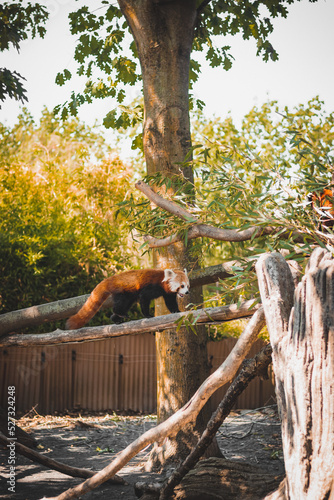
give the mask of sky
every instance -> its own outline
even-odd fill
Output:
[[[279,61],[265,63],[256,53],[255,42],[237,36],[226,38],[220,42],[224,45],[231,45],[231,52],[235,59],[231,70],[226,72],[223,68],[210,68],[203,59],[202,73],[194,88],[195,97],[206,102],[205,113],[208,117],[217,116],[225,117],[229,112],[237,126],[245,114],[255,105],[259,107],[269,100],[277,100],[282,109],[285,105],[292,107],[306,102],[317,95],[324,101],[327,113],[334,112],[334,31],[333,27],[334,11],[334,0],[319,0],[316,4],[302,0],[289,7],[288,19],[274,19],[275,30],[269,39],[279,54]],[[29,101],[26,106],[37,121],[44,106],[51,108],[69,99],[72,89],[79,93],[85,87],[85,79],[77,77],[61,88],[55,84],[56,73],[66,68],[75,74],[76,64],[73,58],[76,38],[69,33],[67,15],[82,5],[89,4],[89,0],[38,0],[49,8],[50,18],[46,25],[48,35],[43,39],[38,38],[23,42],[19,55],[14,48],[1,54],[1,66],[18,72],[27,79],[25,83]],[[88,124],[101,123],[107,111],[115,106],[114,102],[104,100],[85,105],[80,110],[79,117]],[[7,99],[0,110],[0,121],[10,126],[14,125],[23,105],[11,100]],[[127,96],[128,103],[140,94],[140,88],[129,88]]]

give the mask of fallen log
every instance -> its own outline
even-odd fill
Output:
[[[283,476],[277,476],[268,473],[264,473],[259,467],[220,458],[209,458],[199,462],[196,467],[187,474],[180,485],[175,488],[175,493],[172,498],[178,500],[263,500],[264,496],[275,489],[279,484]]]

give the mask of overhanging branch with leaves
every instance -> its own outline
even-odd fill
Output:
[[[152,202],[157,206],[189,223],[189,227],[187,231],[186,239],[189,240],[197,238],[204,237],[221,241],[234,242],[241,242],[251,240],[261,236],[279,233],[281,237],[288,238],[292,238],[295,243],[302,243],[308,240],[316,240],[310,231],[303,232],[295,230],[293,227],[269,227],[253,226],[243,230],[233,229],[225,229],[202,223],[199,218],[173,201],[164,198],[152,189],[149,185],[142,181],[138,181],[134,186],[139,190]],[[184,235],[177,233],[173,233],[175,234],[162,238],[155,237],[147,234],[143,237],[145,242],[147,242],[150,248],[165,247],[184,239]],[[334,244],[334,238],[332,234],[326,234],[320,231],[314,231],[315,235],[331,244]]]

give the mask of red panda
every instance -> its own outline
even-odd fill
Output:
[[[136,302],[140,303],[141,311],[145,317],[150,317],[149,307],[151,300],[162,296],[168,309],[172,313],[179,312],[177,301],[177,296],[182,297],[189,293],[190,286],[186,270],[182,271],[178,270],[173,271],[169,269],[163,270],[147,269],[145,270],[136,270],[126,271],[105,279],[97,285],[81,309],[67,320],[66,328],[71,330],[80,328],[90,320],[97,312],[108,297],[112,295],[112,304],[113,314],[110,319],[116,323],[122,323],[126,315],[131,306]]]
[[[313,210],[320,215],[319,221],[321,226],[326,227],[324,228],[329,228],[333,227],[334,223],[334,218],[333,193],[331,189],[326,188],[320,193],[312,193],[309,197],[312,203]]]

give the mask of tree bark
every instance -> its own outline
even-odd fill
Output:
[[[256,265],[260,290],[272,347],[277,399],[282,423],[282,436],[286,475],[286,479],[279,490],[268,497],[272,500],[280,498],[290,499],[321,500],[334,496],[333,474],[334,452],[334,264],[331,254],[318,247],[312,254],[304,277],[296,289],[294,302],[292,280],[289,270],[282,257],[277,254],[262,256]]]
[[[200,461],[194,469],[188,473],[180,485],[176,487],[173,500],[262,500],[266,494],[277,487],[281,479],[279,476],[275,476],[271,474],[264,474],[260,468],[247,464],[243,464],[229,460],[212,458]]]
[[[183,182],[185,192],[190,199],[192,195],[193,175],[191,166],[181,166],[190,150],[191,144],[189,109],[189,79],[190,57],[197,14],[195,0],[118,0],[119,5],[128,22],[136,44],[142,71],[145,115],[143,133],[143,143],[148,175],[153,175],[159,172],[173,181],[176,177]],[[157,380],[158,420],[163,421],[180,408],[195,393],[196,389],[206,377],[209,369],[207,361],[207,335],[204,327],[196,327],[197,335],[187,330],[157,332],[156,338],[157,362]],[[189,254],[182,241],[154,255],[155,261],[160,268],[186,268],[190,270],[196,267],[196,261],[190,259]],[[170,456],[186,456],[195,440],[197,431],[190,427],[184,434],[173,439],[168,447]],[[202,302],[202,291],[192,289],[188,301],[196,304]],[[210,415],[208,411],[205,417],[200,416],[196,424],[202,432]],[[162,300],[157,300],[156,305],[156,315],[167,314]],[[163,462],[167,455],[163,452],[157,460]]]
[[[170,0],[166,1],[156,0],[119,0],[119,5],[127,20],[135,40],[142,71],[145,113],[143,135],[143,143],[148,175],[161,172],[165,175],[172,175],[179,174],[179,163],[183,162],[190,149],[191,143],[189,111],[189,97],[188,93],[189,81],[190,56],[197,14],[195,0]],[[186,178],[191,178],[192,174],[189,167],[184,173]]]
[[[210,458],[200,461],[185,477],[180,484],[175,489],[174,493],[168,496],[168,500],[262,500],[267,493],[277,488],[281,480],[282,476],[276,476],[269,473],[265,473],[258,467],[225,459]],[[135,491],[138,497],[142,500],[160,500],[159,494],[160,488],[160,484],[152,484],[148,489],[144,482],[135,484]]]

